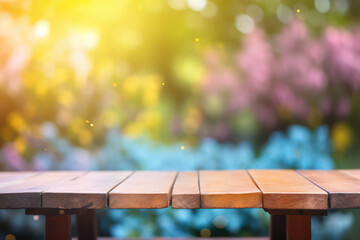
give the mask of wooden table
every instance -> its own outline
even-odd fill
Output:
[[[311,215],[327,215],[327,209],[360,208],[360,170],[343,170],[323,171],[303,170],[299,171],[291,170],[235,170],[233,171],[198,171],[186,172],[164,171],[104,171],[82,172],[69,171],[45,172],[0,172],[0,209],[25,209],[25,214],[36,215],[45,215],[46,219],[45,230],[46,239],[57,240],[71,239],[71,214],[76,214],[79,240],[97,239],[97,225],[94,210],[103,208],[120,209],[164,208],[169,207],[180,209],[217,208],[262,208],[271,215],[270,234],[270,239],[283,240],[311,239]]]

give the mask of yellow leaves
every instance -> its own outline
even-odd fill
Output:
[[[21,154],[25,151],[27,145],[27,141],[22,137],[18,137],[14,142],[15,149]]]
[[[35,105],[31,103],[27,103],[25,106],[24,111],[25,116],[28,117],[33,117],[35,115],[36,109]]]
[[[93,134],[91,129],[90,124],[87,124],[85,119],[86,126],[84,123],[84,120],[78,117],[76,117],[72,119],[69,126],[69,130],[71,133],[80,144],[80,145],[85,146],[91,144],[93,139]],[[91,122],[88,119],[89,123]]]
[[[46,85],[38,84],[34,86],[34,90],[36,95],[39,97],[44,97],[47,93],[48,88],[47,87]]]
[[[58,96],[58,100],[60,104],[66,107],[68,107],[73,103],[74,99],[73,93],[71,91],[67,90],[63,90],[59,92]]]
[[[172,68],[175,74],[181,82],[181,83],[185,85],[189,85],[197,87],[200,85],[204,75],[204,65],[201,59],[198,58],[194,56],[181,56],[183,57],[179,57],[172,63]],[[198,88],[194,88],[195,90]]]
[[[129,124],[124,128],[124,132],[126,135],[135,136],[139,136],[145,133],[150,133],[156,136],[162,126],[162,117],[159,112],[151,111],[148,112],[140,113],[134,122]]]
[[[7,120],[9,124],[15,131],[19,132],[23,132],[25,130],[27,126],[25,120],[19,115],[20,114],[16,112],[12,112],[8,115]]]
[[[114,61],[111,59],[107,58],[104,58],[96,60],[94,67],[95,74],[97,79],[99,79],[110,78],[111,74],[115,72],[117,70],[115,67]]]
[[[132,136],[137,136],[141,135],[142,127],[144,127],[140,125],[136,122],[134,123],[129,123],[129,124],[125,126],[124,131],[125,135]]]
[[[353,141],[353,131],[349,125],[343,122],[339,122],[341,123],[336,123],[333,127],[331,133],[331,138],[333,142],[335,150],[341,152],[346,151],[351,145]]]
[[[104,126],[109,128],[117,125],[120,123],[121,111],[120,111],[117,109],[105,109],[102,113],[100,117],[101,121]]]
[[[126,78],[123,82],[121,87],[122,95],[127,101],[131,100],[137,102],[142,103],[142,105],[148,108],[151,108],[158,104],[159,97],[160,95],[161,85],[163,82],[159,75],[153,75],[141,76],[135,75]]]
[[[138,77],[136,76],[131,76],[127,78],[124,81],[122,88],[122,90],[125,95],[125,97],[130,98],[135,95],[138,89],[140,82]]]
[[[143,104],[147,107],[151,107],[155,106],[158,102],[159,96],[161,78],[155,75],[153,76],[149,76],[147,79],[147,87],[144,91]]]
[[[91,144],[91,143],[93,139],[93,137],[91,131],[90,131],[86,129],[82,128],[77,131],[77,139],[81,145],[85,146]]]

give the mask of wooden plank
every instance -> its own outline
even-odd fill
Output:
[[[237,170],[233,171],[199,171],[199,178],[201,198],[201,208],[257,208],[262,207],[262,199],[261,192],[254,183],[248,173],[244,170]]]
[[[109,194],[109,208],[164,208],[169,206],[171,196],[171,192],[173,184],[177,174],[176,172],[145,171],[137,171],[122,183],[112,190]]]
[[[42,207],[49,208],[54,208],[67,209],[76,208],[99,209],[107,207],[108,197],[108,192],[118,185],[120,183],[130,176],[131,171],[98,171],[94,172],[90,172],[72,181],[65,182],[54,187],[47,189],[42,195]]]
[[[343,172],[335,170],[331,171],[321,171],[308,170],[304,171],[298,171],[303,175],[315,184],[327,191],[329,194],[329,198],[330,208],[356,208],[360,207],[360,179],[351,176]]]
[[[17,181],[12,184],[0,187],[0,208],[10,209],[13,208],[41,208],[41,193],[51,187],[76,178],[85,173],[83,172],[43,172],[39,174]]]
[[[189,172],[179,172],[177,177],[175,181],[172,193],[172,202],[171,204],[173,208],[177,208],[192,209],[200,208],[200,195],[198,173],[199,172],[193,171]]]
[[[360,179],[360,169],[348,169],[344,170],[337,170],[351,176],[355,178]]]
[[[328,197],[327,193],[293,170],[249,170],[250,174],[262,192],[264,208],[269,209],[328,209]]]
[[[17,181],[23,180],[23,179],[34,176],[41,173],[37,172],[25,172],[14,171],[10,172],[6,171],[8,172],[0,172],[0,187],[3,187],[7,185],[13,184]]]

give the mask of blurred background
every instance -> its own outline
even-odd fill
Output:
[[[38,170],[170,170],[274,168],[312,169],[359,168],[360,96],[360,0],[231,0],[227,1],[213,0],[72,0],[0,0],[0,171]],[[262,209],[230,210],[163,210],[98,210],[100,235],[118,237],[263,236],[268,234],[269,217]],[[354,226],[360,222],[359,211],[331,212],[326,218],[313,218],[313,239],[358,239],[360,230]],[[44,219],[40,216],[25,216],[23,211],[0,210],[0,239],[42,239]]]

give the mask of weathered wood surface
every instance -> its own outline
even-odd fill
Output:
[[[109,194],[109,208],[162,208],[169,207],[171,196],[172,187],[176,177],[177,172],[167,171],[168,172],[156,171],[137,171],[128,178],[122,183],[112,190]]]
[[[69,209],[76,208],[99,209],[107,207],[108,197],[107,193],[131,175],[132,171],[97,171],[95,172],[89,172],[72,181],[68,181],[50,188],[43,192],[42,197],[42,207],[49,208]]]
[[[172,193],[172,202],[171,204],[173,208],[178,208],[193,209],[200,208],[200,195],[198,173],[199,172],[193,171],[189,172],[179,172],[177,177],[175,181]]]
[[[264,208],[269,209],[328,209],[328,194],[323,190],[315,185],[295,171],[293,170],[249,170],[250,174],[262,192]]]
[[[139,171],[130,176],[131,171],[87,172],[0,172],[0,208],[52,208],[67,209],[84,208],[94,209],[107,207],[108,200],[111,208],[159,208],[168,207],[170,203],[175,208],[248,208],[263,207],[270,210],[327,210],[328,199],[331,208],[360,208],[360,170],[345,170],[323,171],[303,170],[297,172],[293,170],[251,170],[247,172],[243,170],[235,171],[221,171],[179,172],[163,172]]]
[[[29,172],[23,171],[25,172],[14,171],[10,171],[8,172],[0,172],[0,188],[11,184],[14,184],[14,182],[34,176],[40,174],[40,172]]]
[[[318,186],[326,190],[329,194],[329,198],[330,208],[356,208],[360,207],[360,179],[352,177],[344,172],[336,170],[330,171],[303,170],[302,170],[300,173],[311,181]]]
[[[355,178],[360,179],[360,169],[350,169],[346,170],[337,170],[351,176]]]
[[[245,170],[236,170],[232,171],[200,171],[199,176],[201,200],[201,208],[258,208],[262,207],[262,196],[260,190],[256,186],[249,175]]]
[[[30,177],[15,181],[11,184],[3,186],[0,186],[0,208],[12,209],[13,208],[41,208],[41,194],[46,190],[52,187],[71,180],[76,178],[84,174],[84,172],[57,171],[59,172],[43,172]]]

